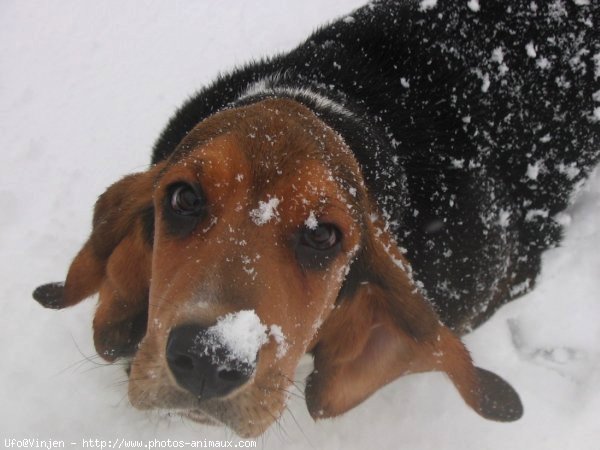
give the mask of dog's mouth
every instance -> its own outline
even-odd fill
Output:
[[[127,376],[128,381],[129,380],[131,376],[131,373],[133,358],[127,358],[124,365],[124,369]]]
[[[202,425],[225,427],[229,428],[241,437],[248,438],[253,438],[263,433],[277,419],[278,413],[274,411],[279,408],[273,408],[273,412],[265,414],[265,410],[272,409],[261,405],[254,404],[253,399],[253,395],[251,399],[242,393],[240,399],[232,400],[228,399],[222,400],[210,400],[197,405],[191,405],[181,408],[168,409],[170,415],[176,415]],[[266,400],[261,403],[268,404],[272,402]],[[159,412],[162,408],[158,407]]]
[[[202,400],[196,396],[177,387],[173,383],[163,370],[158,370],[149,377],[136,373],[139,368],[135,362],[128,361],[125,369],[130,381],[130,399],[132,404],[136,409],[147,410],[154,410],[160,414],[166,413],[170,416],[177,416],[188,419],[198,424],[225,427],[229,428],[241,437],[250,438],[260,435],[279,417],[284,408],[287,397],[283,394],[286,388],[272,384],[280,379],[273,374],[261,377],[261,382],[257,385],[254,378],[245,385],[226,396]]]

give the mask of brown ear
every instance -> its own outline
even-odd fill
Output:
[[[365,281],[358,284],[350,298],[344,298],[323,325],[313,352],[315,369],[308,379],[306,390],[306,398],[309,411],[315,419],[339,415],[359,404],[381,387],[405,374],[441,370],[447,374],[467,404],[485,418],[501,421],[513,421],[521,417],[523,410],[518,394],[499,376],[473,366],[469,353],[458,337],[442,324],[429,304],[416,289],[408,272],[409,266],[387,233],[374,233],[372,228],[368,231],[367,242],[358,261],[366,272]]]
[[[137,344],[145,334],[147,314],[149,282],[151,274],[151,262],[154,219],[152,199],[153,185],[160,166],[154,166],[150,171],[127,176],[111,186],[100,197],[95,205],[92,234],[70,266],[65,283],[51,283],[38,287],[32,295],[39,303],[48,308],[59,309],[71,306],[96,293],[100,292],[98,307],[94,320],[94,338],[96,349],[101,356],[109,361],[134,352]]]

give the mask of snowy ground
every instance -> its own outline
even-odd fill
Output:
[[[68,445],[83,438],[182,439],[231,439],[231,432],[135,411],[127,404],[123,367],[98,365],[86,358],[94,353],[91,335],[93,301],[64,312],[45,311],[31,299],[31,292],[37,284],[63,279],[70,260],[89,233],[92,204],[105,187],[123,175],[146,167],[152,143],[169,116],[186,96],[224,70],[251,58],[292,48],[316,26],[361,4],[363,0],[282,2],[277,0],[211,2],[207,1],[86,2],[67,0],[59,2],[4,0],[0,3],[0,232],[0,341],[2,360],[0,379],[0,438],[65,439]],[[450,384],[439,374],[408,377],[389,385],[343,418],[314,424],[301,399],[294,398],[289,412],[259,442],[259,448],[430,449],[600,449],[600,173],[595,174],[570,211],[572,218],[563,247],[546,253],[540,284],[533,293],[509,305],[466,340],[477,364],[502,374],[521,393],[526,415],[517,423],[501,424],[483,420],[464,405]]]

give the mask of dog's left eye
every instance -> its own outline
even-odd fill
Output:
[[[326,223],[321,223],[312,228],[307,227],[300,230],[296,243],[295,252],[298,263],[305,269],[324,269],[341,250],[342,233],[335,225]]]
[[[336,245],[340,237],[340,232],[333,224],[319,224],[313,228],[307,228],[303,230],[301,243],[309,246],[316,250],[326,250]]]

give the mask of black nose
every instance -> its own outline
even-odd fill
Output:
[[[248,381],[252,374],[254,367],[234,359],[227,349],[210,335],[205,328],[195,325],[183,325],[171,330],[167,341],[166,354],[168,365],[178,384],[183,388],[196,395],[202,400],[225,396]]]

